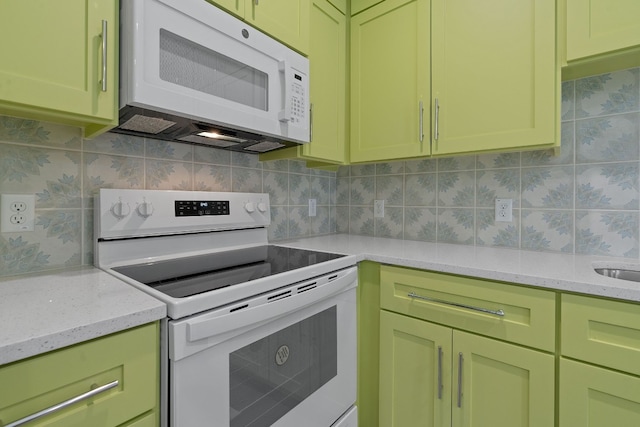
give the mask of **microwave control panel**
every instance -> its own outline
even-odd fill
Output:
[[[303,83],[303,79],[307,77],[297,73],[294,73],[294,79],[292,80],[291,95],[291,108],[292,122],[296,124],[304,123],[306,112],[306,99],[305,86]]]

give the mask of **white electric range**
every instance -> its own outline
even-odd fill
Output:
[[[143,190],[101,189],[95,199],[95,265],[167,304],[168,317],[162,324],[162,425],[172,427],[233,426],[320,427],[357,425],[356,396],[356,302],[357,270],[355,257],[283,247],[267,243],[270,214],[269,194]]]

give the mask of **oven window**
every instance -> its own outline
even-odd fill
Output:
[[[160,29],[160,49],[159,68],[160,78],[168,82],[265,111],[268,111],[268,75],[257,69],[183,38],[164,29]]]
[[[230,395],[230,427],[248,426],[258,427],[271,425],[330,380],[337,375],[337,308],[334,306],[328,309],[241,348],[229,355]]]

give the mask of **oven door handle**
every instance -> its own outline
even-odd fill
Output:
[[[231,336],[230,331],[235,333],[240,329],[250,329],[254,324],[259,326],[270,320],[281,317],[351,288],[357,286],[357,268],[352,268],[336,273],[338,277],[323,285],[311,290],[251,307],[233,311],[226,314],[209,318],[205,315],[192,320],[187,321],[187,340],[191,342],[223,335]],[[226,339],[221,337],[221,342]],[[235,310],[231,306],[229,310]]]

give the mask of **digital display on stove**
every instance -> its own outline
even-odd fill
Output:
[[[229,201],[205,201],[201,200],[195,201],[176,200],[175,203],[175,217],[202,216],[230,215]]]

